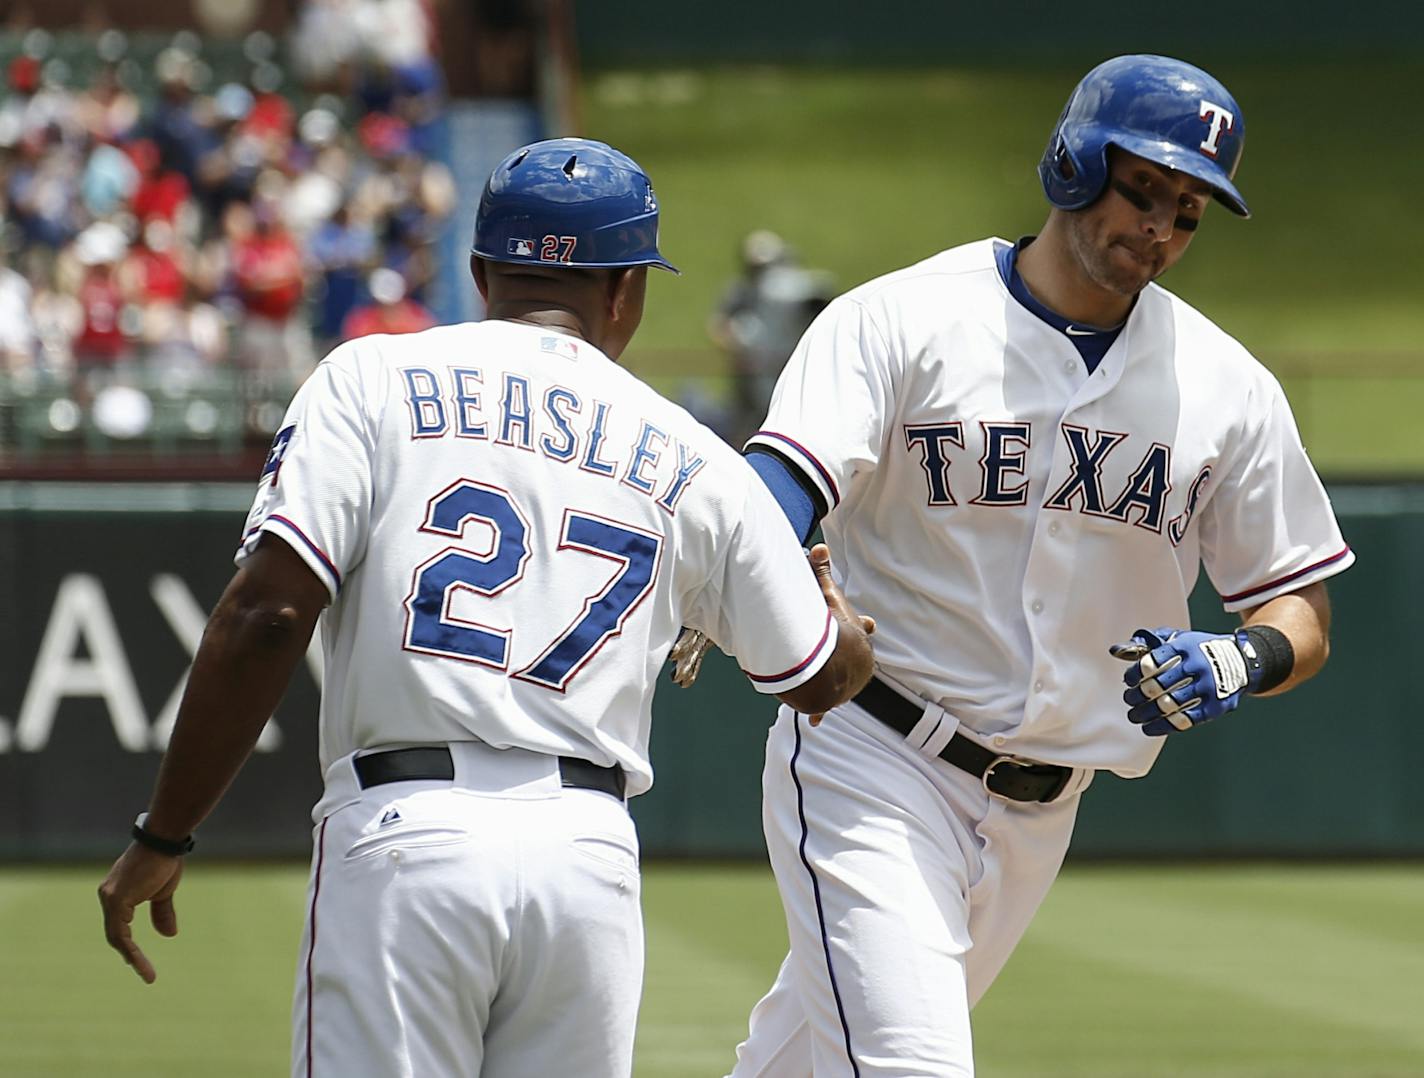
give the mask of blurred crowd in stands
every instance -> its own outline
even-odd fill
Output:
[[[456,198],[452,178],[437,158],[443,85],[431,48],[430,20],[421,0],[313,0],[302,9],[287,62],[270,36],[256,32],[219,55],[213,43],[186,32],[151,42],[110,30],[67,42],[40,29],[0,36],[4,92],[0,107],[0,372],[10,384],[67,386],[78,404],[121,371],[201,380],[204,372],[227,371],[290,391],[332,345],[361,333],[414,331],[434,323],[427,304],[437,265],[433,246]]]

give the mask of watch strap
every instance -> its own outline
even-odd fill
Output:
[[[180,840],[174,840],[155,834],[147,829],[146,824],[149,813],[143,812],[138,815],[133,824],[131,834],[134,841],[157,852],[170,856],[182,856],[190,852],[195,846],[195,839],[191,834]]]

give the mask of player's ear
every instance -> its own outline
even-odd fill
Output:
[[[470,271],[482,300],[488,300],[488,286],[485,266],[483,260],[472,254],[470,258]]]

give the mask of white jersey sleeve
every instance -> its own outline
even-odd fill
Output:
[[[367,541],[373,495],[372,467],[378,430],[356,361],[355,344],[343,345],[322,362],[294,396],[266,461],[235,561],[240,564],[254,551],[263,532],[279,536],[300,555],[335,599],[345,578],[362,559]]]
[[[746,474],[744,506],[721,560],[687,616],[688,624],[705,632],[726,651],[737,658],[748,679],[762,693],[773,694],[788,691],[806,682],[822,668],[835,648],[839,631],[780,507],[750,467],[739,461]]]
[[[764,445],[789,457],[818,487],[829,511],[838,505],[856,473],[874,471],[896,412],[895,401],[900,364],[884,330],[853,291],[830,304],[808,329],[780,375],[764,426],[748,440],[748,445]],[[834,417],[835,422],[823,422],[824,417]]]
[[[1353,563],[1354,556],[1343,538],[1328,497],[1306,453],[1285,395],[1275,379],[1266,374],[1257,385],[1260,392],[1259,415],[1233,459],[1222,462],[1226,470],[1204,507],[1201,523],[1201,554],[1209,576],[1228,611],[1241,611],[1341,572]]]

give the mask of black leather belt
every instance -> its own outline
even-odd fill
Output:
[[[989,792],[1014,801],[1047,803],[1053,801],[1065,788],[1073,773],[1071,767],[1039,763],[993,752],[957,731],[938,755],[942,759],[979,779]],[[921,705],[908,699],[877,678],[873,678],[852,701],[890,728],[907,738],[925,712]]]
[[[428,746],[384,751],[357,757],[353,762],[362,789],[393,782],[412,780],[453,780],[455,776],[454,762],[448,746]],[[617,765],[602,767],[580,758],[558,757],[562,786],[600,791],[624,800],[625,775]]]

